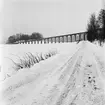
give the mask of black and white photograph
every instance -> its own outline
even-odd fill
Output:
[[[0,105],[105,105],[105,0],[0,0]]]

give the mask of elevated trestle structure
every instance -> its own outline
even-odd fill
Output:
[[[20,44],[37,44],[41,43],[39,44],[45,43],[43,44],[54,43],[59,43],[70,42],[74,42],[83,40],[87,40],[87,32],[80,32],[82,33],[77,33],[64,35],[49,37],[47,37],[40,40],[29,40],[25,41],[23,40],[15,42],[15,43]]]

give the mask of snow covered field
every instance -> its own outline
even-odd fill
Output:
[[[73,49],[73,46],[75,49],[76,44],[75,42],[71,44],[67,43],[61,44],[62,43],[58,44],[60,43],[52,44],[26,44],[10,45],[1,45],[0,48],[1,54],[0,54],[2,62],[0,61],[1,68],[1,72],[2,70],[5,76],[8,72],[10,75],[10,71],[11,73],[13,69],[13,61],[16,62],[20,61],[19,60],[19,58],[23,58],[26,53],[32,53],[33,55],[37,55],[41,53],[44,55],[45,54],[49,52],[50,51],[57,51],[57,53],[68,53],[68,50]]]
[[[38,53],[39,52],[43,52],[44,53],[49,50],[55,49],[59,52],[57,54],[47,59],[36,64],[30,68],[27,68],[20,70],[16,73],[10,77],[5,80],[0,82],[0,105],[105,105],[105,56],[104,54],[105,50],[105,46],[102,48],[98,46],[86,41],[87,42],[80,42],[79,44],[73,43],[58,44],[40,45],[14,45],[7,47],[9,46],[0,46],[2,50],[2,54],[3,64],[1,61],[1,71],[5,74],[11,70],[12,63],[5,58],[6,57],[10,57],[14,60],[16,60],[16,56],[12,55],[17,55],[21,57],[23,56],[25,52],[31,52],[36,55],[36,49]],[[3,65],[3,70],[2,68]]]

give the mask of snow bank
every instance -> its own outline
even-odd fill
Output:
[[[58,53],[63,53],[61,54],[71,52],[76,45],[76,42],[72,43],[59,43],[53,44],[55,43],[51,44],[24,44],[8,45],[2,45],[0,46],[1,54],[0,53],[2,61],[1,63],[0,63],[2,71],[2,73],[0,73],[2,76],[1,76],[3,80],[8,72],[8,74],[14,73],[13,74],[17,73],[14,71],[14,65],[12,61],[13,60],[14,62],[18,62],[19,58],[22,58],[25,54],[29,52],[33,54],[34,55],[38,54],[39,53],[45,54],[46,52],[50,51],[57,50]]]
[[[57,70],[66,62],[67,62],[69,56],[69,60],[71,56],[72,58],[72,56],[78,49],[76,45],[76,43],[68,44],[68,43],[66,44],[59,44],[53,45],[52,44],[53,48],[57,48],[58,51],[59,49],[59,54],[56,55],[50,58],[45,60],[46,61],[41,61],[41,62],[36,64],[32,67],[27,69],[22,69],[17,73],[16,73],[4,81],[1,81],[0,84],[0,92],[3,91],[4,91],[4,95],[8,90],[8,94],[12,92],[10,91],[12,91],[20,87],[32,82],[33,80],[35,83],[35,84],[39,83],[44,79],[48,77],[49,77],[50,74],[53,74],[51,73]],[[13,53],[17,52],[15,51],[13,52],[11,53]]]

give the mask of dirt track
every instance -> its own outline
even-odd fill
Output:
[[[90,49],[91,44],[88,46],[89,43],[83,43],[79,49],[71,56],[73,57],[68,57],[67,61],[59,67],[43,75],[40,75],[43,77],[39,78],[36,77],[36,80],[34,77],[30,80],[33,80],[31,81],[23,86],[23,85],[18,86],[14,88],[5,88],[2,93],[1,100],[4,102],[0,105],[105,105],[105,63],[92,48],[93,46]]]

